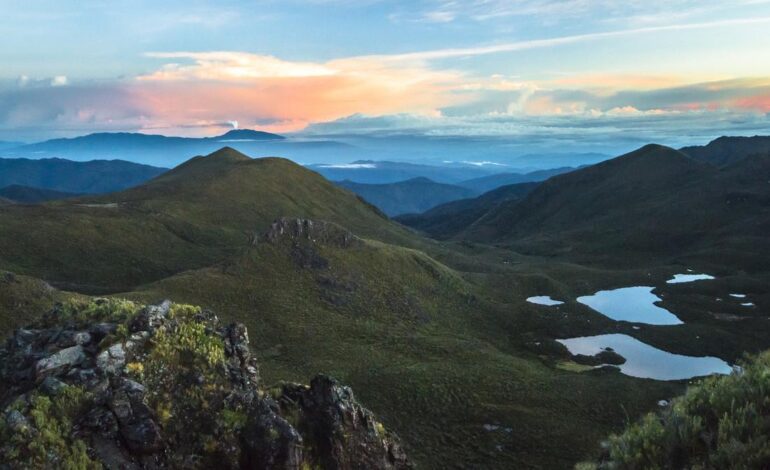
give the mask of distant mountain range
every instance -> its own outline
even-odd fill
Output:
[[[561,167],[547,170],[541,170],[525,173],[502,173],[471,179],[460,182],[459,185],[473,190],[479,193],[490,191],[503,186],[523,183],[544,181],[553,176],[576,170],[572,167]]]
[[[164,167],[176,165],[195,155],[205,155],[227,145],[249,152],[254,155],[263,155],[267,156],[280,155],[299,161],[321,161],[342,158],[356,158],[355,148],[344,143],[331,141],[288,139],[280,135],[252,130],[243,129],[230,131],[220,136],[199,138],[173,137],[135,133],[97,133],[80,137],[48,140],[43,142],[18,146],[0,147],[0,157],[11,158],[64,158],[79,161],[84,161],[96,159],[109,160],[118,159]]]
[[[97,160],[85,162],[78,162],[62,159],[12,159],[0,158],[0,188],[15,185],[69,193],[103,193],[121,190],[143,183],[167,171],[166,169],[119,160]]]
[[[0,141],[0,150],[17,147],[24,145],[23,143],[19,142]]]
[[[434,164],[418,164],[406,162],[358,160],[351,163],[331,164],[333,163],[312,164],[307,167],[333,181],[350,181],[358,183],[376,184],[396,183],[416,178],[428,178],[434,182],[441,183],[457,184],[470,178],[479,178],[496,174],[505,171],[506,167],[493,165],[449,164],[440,165]]]
[[[520,200],[536,188],[541,183],[535,182],[531,182],[503,186],[485,193],[479,197],[458,200],[439,205],[421,214],[414,213],[401,215],[395,218],[398,222],[416,229],[438,239],[445,239],[453,237],[498,205],[504,202]]]
[[[767,139],[722,138],[705,147],[684,149],[698,156],[698,160],[680,151],[658,145],[649,145],[630,153],[598,164],[548,179],[523,197],[496,197],[510,190],[505,187],[470,201],[458,201],[435,208],[423,214],[398,217],[399,221],[425,232],[436,238],[452,238],[513,247],[520,251],[554,255],[568,252],[579,258],[623,260],[644,253],[648,256],[685,256],[699,253],[704,257],[715,256],[725,263],[735,263],[744,266],[758,266],[769,258],[758,253],[770,253],[770,243],[765,235],[770,232],[770,153],[764,150]],[[739,148],[729,158],[718,157],[722,148]],[[706,161],[721,163],[720,168]]]
[[[435,206],[446,202],[473,196],[477,192],[460,186],[433,182],[429,178],[419,177],[400,182],[385,184],[372,184],[358,183],[347,180],[335,183],[354,192],[377,207],[391,217],[407,213],[423,212]]]

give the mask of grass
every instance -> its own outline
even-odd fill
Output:
[[[679,384],[635,380],[616,373],[574,373],[551,368],[549,361],[527,351],[513,328],[522,312],[504,309],[479,297],[478,287],[453,270],[417,251],[373,241],[349,248],[313,244],[316,254],[329,262],[324,269],[303,268],[296,260],[296,245],[285,240],[276,244],[262,243],[234,261],[205,269],[186,272],[121,295],[141,301],[156,301],[165,297],[214,309],[225,320],[245,321],[259,357],[264,382],[295,381],[322,371],[351,385],[359,398],[405,441],[409,453],[424,468],[451,468],[459,462],[489,468],[538,465],[550,468],[567,467],[591,450],[600,437],[624,424],[627,412],[636,416],[682,390]],[[484,424],[497,424],[515,429],[512,433],[485,431]]]
[[[111,195],[35,206],[0,208],[0,267],[47,280],[78,292],[107,292],[147,303],[167,298],[212,309],[226,321],[244,321],[260,360],[264,382],[301,381],[321,371],[352,385],[358,397],[404,439],[408,453],[424,468],[480,467],[487,468],[535,467],[566,468],[593,452],[599,440],[684,390],[684,384],[635,379],[611,371],[576,368],[553,339],[618,331],[672,352],[696,355],[713,354],[733,362],[745,352],[770,347],[762,310],[768,303],[768,279],[762,271],[744,271],[722,266],[694,252],[662,258],[628,257],[615,265],[567,252],[529,254],[483,244],[429,241],[390,221],[352,194],[328,183],[319,176],[281,159],[249,160],[229,151],[208,157],[200,157],[139,188]],[[630,324],[613,322],[573,300],[600,289],[646,284],[659,286],[665,304],[687,323],[682,327],[646,327],[635,331]],[[276,217],[299,216],[336,222],[367,240],[344,249],[333,244],[284,241],[252,244]],[[17,276],[22,283],[0,284],[0,317],[4,333],[69,294],[53,291],[28,276]],[[718,281],[666,287],[665,279],[690,267],[717,275]],[[716,297],[738,291],[749,294],[758,305],[755,313],[716,305]],[[530,295],[550,295],[567,303],[549,310],[524,302]],[[723,311],[746,319],[727,322],[710,314]],[[113,204],[118,208],[84,207],[80,204]]]

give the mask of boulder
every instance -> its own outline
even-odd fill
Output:
[[[41,381],[46,377],[50,375],[57,375],[65,373],[72,367],[77,365],[84,361],[86,357],[82,346],[77,345],[68,348],[62,349],[55,353],[38,361],[35,366],[35,375],[37,380]]]

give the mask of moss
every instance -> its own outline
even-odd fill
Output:
[[[228,409],[224,409],[221,415],[223,424],[226,428],[235,430],[243,427],[246,423],[247,419],[247,415],[239,411]]]
[[[68,300],[60,305],[55,311],[57,315],[51,320],[60,321],[70,321],[75,323],[81,325],[98,321],[107,321],[117,323],[125,322],[137,314],[141,306],[129,300],[114,298],[98,298],[94,300],[83,298],[76,298]],[[127,335],[127,329],[123,332]]]
[[[225,365],[224,343],[220,337],[208,330],[208,326],[197,319],[201,310],[197,307],[173,304],[169,312],[169,321],[156,331],[150,342],[150,347],[144,360],[142,372],[148,392],[148,402],[155,410],[164,433],[174,446],[185,449],[178,454],[193,453],[206,457],[221,453],[222,449],[234,447],[235,431],[246,419],[236,410],[227,410],[225,404],[228,382]],[[137,368],[129,362],[127,369]]]
[[[0,436],[4,444],[0,450],[0,460],[19,468],[59,468],[67,470],[93,470],[102,468],[101,464],[91,459],[83,441],[71,437],[72,420],[87,404],[92,397],[80,387],[68,386],[53,398],[37,394],[31,395],[28,408],[19,402],[14,405],[15,410],[23,412],[31,426],[18,430],[11,429],[4,421],[0,427]]]

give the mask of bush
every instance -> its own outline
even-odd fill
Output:
[[[87,393],[80,387],[68,386],[53,398],[35,393],[30,399],[29,406],[21,401],[13,408],[29,418],[27,425],[13,429],[4,420],[0,425],[0,437],[4,445],[0,450],[0,461],[12,462],[20,468],[59,468],[65,470],[94,470],[102,468],[101,464],[92,460],[87,452],[85,443],[81,440],[72,438],[70,434],[72,427],[72,418],[77,415],[90,399]]]
[[[726,376],[708,378],[698,385],[690,388],[685,395],[674,400],[667,409],[657,414],[649,414],[621,434],[611,436],[606,445],[606,457],[596,468],[651,469],[684,468],[713,469],[736,468],[770,468],[770,352],[766,352],[748,363],[742,371]],[[580,468],[590,468],[583,463]]]

